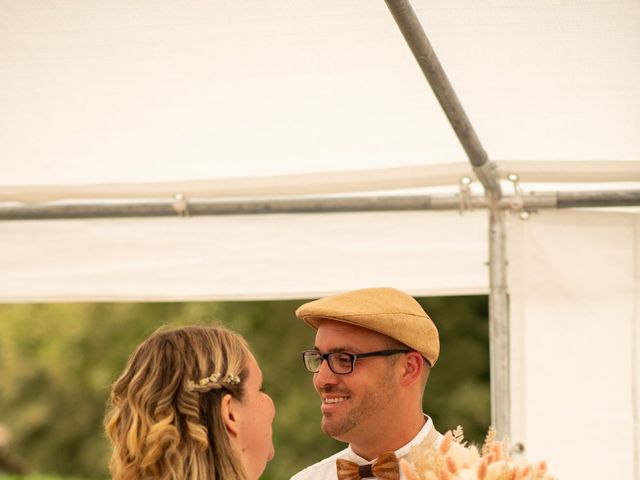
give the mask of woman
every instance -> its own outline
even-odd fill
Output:
[[[262,391],[262,374],[245,340],[238,334],[222,327],[190,326],[181,328],[158,330],[136,348],[122,374],[113,386],[105,426],[113,447],[110,466],[113,480],[147,479],[186,480],[257,480],[274,454],[271,427],[275,412],[271,398]]]

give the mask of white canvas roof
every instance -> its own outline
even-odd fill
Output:
[[[0,0],[0,208],[93,201],[125,204],[136,200],[172,201],[176,194],[241,202],[244,198],[323,194],[456,192],[462,175],[474,175],[465,154],[384,2],[368,0],[127,1],[74,0],[57,2]],[[417,295],[489,293],[487,211],[382,212],[0,221],[0,302],[302,298],[367,286],[391,285]],[[501,178],[517,172],[522,190],[640,189],[640,1],[527,1],[413,0],[412,4],[482,144]],[[639,304],[640,240],[638,213],[539,210],[524,223],[512,214],[507,223],[508,290],[511,327],[510,397],[513,441],[524,443],[529,458],[546,458],[561,479],[640,478]],[[515,191],[503,181],[506,194]],[[481,194],[477,181],[471,191]]]
[[[10,199],[6,186],[81,185],[192,181],[453,164],[467,165],[466,157],[383,1],[205,1],[185,3],[176,1],[74,1],[61,3],[28,1],[0,1],[0,91],[0,143],[5,166],[0,183],[1,199]],[[417,0],[412,3],[449,78],[490,158],[508,170],[508,161],[536,160],[538,172],[545,172],[541,161],[640,161],[640,85],[636,78],[640,69],[640,5],[635,1],[570,2],[553,0],[474,2],[462,0],[433,1]]]

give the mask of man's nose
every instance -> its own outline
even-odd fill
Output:
[[[330,368],[327,359],[323,359],[318,371],[314,375],[314,383],[316,387],[320,387],[337,383],[337,376]]]

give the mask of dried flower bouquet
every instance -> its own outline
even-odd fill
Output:
[[[426,442],[414,447],[406,458],[400,460],[400,466],[407,480],[555,480],[547,472],[547,467],[545,461],[534,464],[518,461],[510,455],[507,442],[496,440],[496,430],[490,427],[484,443],[480,450],[474,446],[467,446],[464,440],[462,427],[458,426],[455,430],[446,433],[442,442],[437,448]]]

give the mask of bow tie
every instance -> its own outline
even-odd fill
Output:
[[[359,465],[346,459],[338,459],[336,463],[338,480],[358,480],[366,478],[372,478],[376,477],[382,480],[399,480],[399,467],[396,455],[392,452],[386,452],[371,464],[363,465]]]

